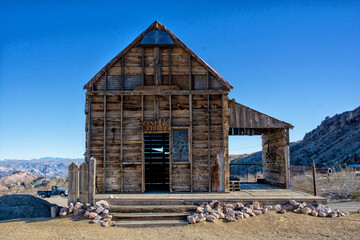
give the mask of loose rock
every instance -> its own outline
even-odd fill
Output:
[[[308,207],[304,207],[302,210],[302,213],[305,214],[311,214],[312,210]]]
[[[68,207],[68,212],[69,214],[73,212],[74,208],[74,204],[72,203],[70,203]]]
[[[64,207],[60,209],[59,216],[61,217],[65,217],[66,216],[68,212],[68,208]]]
[[[191,224],[195,224],[196,222],[196,217],[193,215],[189,215],[191,216],[187,216],[187,221]]]
[[[84,214],[85,212],[85,210],[81,208],[77,208],[79,209],[75,209],[73,213],[74,216],[80,216]]]

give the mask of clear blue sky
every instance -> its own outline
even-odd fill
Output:
[[[47,156],[60,157],[82,157],[85,150],[85,117],[84,110],[85,92],[82,88],[99,70],[153,22],[157,19],[167,27],[234,86],[229,96],[245,105],[292,124],[296,127],[290,133],[291,141],[301,140],[305,133],[316,127],[325,117],[353,109],[360,105],[360,1],[176,1],[123,1],[0,1],[0,159],[11,158],[29,159]],[[259,148],[261,141],[259,137],[232,137],[230,141],[230,153],[253,152]]]

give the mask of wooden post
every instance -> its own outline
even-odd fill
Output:
[[[172,85],[172,68],[171,70],[172,66],[171,66],[172,64],[172,58],[171,47],[169,47],[169,85]]]
[[[145,65],[145,59],[144,61],[145,54],[145,50],[143,46],[142,49],[142,86],[146,85],[144,84],[145,82],[145,69],[144,71]]]
[[[79,201],[82,203],[88,203],[89,201],[89,171],[88,164],[87,162],[83,162],[80,166],[79,171]]]
[[[160,85],[161,83],[161,67],[160,58],[161,56],[160,49],[159,47],[155,47],[154,50],[154,79],[155,85]]]
[[[169,95],[169,130],[170,128],[169,137],[169,191],[172,192],[172,169],[173,153],[172,151],[173,147],[172,130],[172,105],[171,107],[172,101],[171,97],[173,96]],[[169,52],[170,50],[172,48],[169,48]]]
[[[124,56],[122,56],[121,59],[121,91],[124,91]]]
[[[191,92],[192,88],[192,66],[191,62],[192,60],[190,53],[189,55],[189,89]]]
[[[68,204],[77,202],[79,198],[79,167],[76,163],[72,162],[71,162],[68,168]]]
[[[92,98],[90,94],[89,98],[88,107],[88,120],[87,143],[87,159],[85,160],[89,161],[91,156],[91,104]]]
[[[208,132],[207,130],[208,136],[208,144],[207,148],[208,152],[208,167],[210,172],[209,177],[209,192],[213,191],[212,190],[212,174],[211,157],[211,149],[210,140],[211,142],[210,135],[210,126],[211,128],[210,121],[210,95],[207,95],[207,109],[208,127]]]
[[[316,173],[315,164],[313,160],[312,170],[313,174],[313,188],[314,196],[317,196],[317,192],[316,179]]]
[[[145,159],[144,142],[144,129],[142,126],[142,192],[145,192]],[[141,95],[141,124],[143,124],[144,120],[144,95]]]
[[[107,133],[106,135],[107,126],[106,122],[107,116],[107,96],[108,95],[104,94],[104,113],[103,132],[104,139],[103,144],[103,191],[105,194],[106,190],[106,160],[107,156],[106,151],[106,143]],[[105,93],[107,90],[107,72],[105,72]]]
[[[285,188],[289,189],[291,185],[290,184],[290,169],[291,165],[290,160],[290,154],[289,133],[289,129],[285,129],[286,139],[286,145],[284,149],[285,158],[285,162],[286,174]]]
[[[89,203],[94,205],[95,203],[95,196],[96,190],[95,186],[96,172],[96,159],[92,157],[89,161],[88,169],[89,171],[88,177],[89,181],[88,183],[89,189]]]
[[[192,110],[192,96],[190,93],[189,98],[190,121],[189,136],[190,139],[189,144],[189,148],[190,172],[191,184],[190,182],[191,192],[193,192],[193,171],[192,154],[192,143],[193,139],[192,132],[193,123]]]
[[[124,97],[125,96],[121,95],[121,120],[120,125],[121,123],[120,130],[120,135],[121,141],[120,152],[121,170],[121,192],[125,191],[124,190],[124,179],[123,162],[123,108],[124,104],[123,103]]]

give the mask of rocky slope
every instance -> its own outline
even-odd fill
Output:
[[[63,158],[58,158],[46,157],[44,158],[28,160],[22,160],[6,159],[0,162],[0,177],[7,175],[11,173],[16,170],[24,170],[34,174],[36,174],[44,176],[45,168],[47,164],[47,178],[58,177],[67,177],[68,173],[68,167],[71,161],[72,162],[82,163],[85,160],[81,158],[77,159]]]
[[[0,178],[0,185],[4,186],[13,185],[19,183],[27,183],[39,180],[44,178],[43,176],[35,174],[22,170],[17,170],[19,171],[14,171],[14,172],[8,175],[4,176]]]
[[[346,164],[360,163],[360,107],[359,107],[352,111],[348,111],[331,117],[326,117],[317,128],[306,134],[303,140],[290,144],[291,154],[291,165],[302,165],[307,166],[311,165],[313,159],[318,167],[325,167],[342,166]],[[234,160],[234,162],[243,163],[261,163],[261,152],[256,152],[247,157]]]

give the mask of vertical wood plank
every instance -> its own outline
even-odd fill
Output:
[[[71,162],[68,168],[68,204],[71,203],[75,203],[78,201],[79,195],[79,167],[76,163],[72,162]]]
[[[96,182],[95,184],[96,176],[96,159],[92,157],[91,159],[90,157],[88,168],[89,166],[89,203],[93,205],[95,204],[95,195],[96,189],[95,191]]]
[[[145,76],[145,69],[144,71],[145,65],[145,59],[144,61],[145,55],[145,50],[143,46],[142,48],[142,86],[144,86],[145,78],[144,80]]]
[[[169,161],[169,191],[172,192],[172,170],[173,152],[173,145],[172,128],[172,108],[171,106],[172,102],[172,98],[171,100],[172,95],[169,95],[169,125],[170,123],[169,130],[170,128],[169,137],[169,158],[170,156]],[[172,48],[169,48],[169,52],[170,50]]]
[[[124,89],[124,56],[122,56],[121,59],[121,91],[125,90]]]
[[[103,180],[103,191],[105,194],[106,190],[106,160],[107,156],[106,151],[107,151],[106,146],[106,141],[107,119],[107,96],[108,95],[104,94],[104,116],[103,133],[104,137],[103,146],[103,175],[104,173]],[[107,72],[105,72],[105,93],[107,90]]]
[[[193,116],[192,99],[192,94],[190,94],[189,97],[189,101],[190,119],[189,137],[189,148],[190,172],[190,176],[191,180],[190,185],[191,192],[193,192],[193,170],[192,153],[192,144],[193,138],[192,134],[193,120]]]
[[[189,90],[192,90],[192,66],[191,62],[192,58],[190,54],[189,55]]]
[[[222,93],[221,97],[222,103],[221,110],[222,108],[222,122],[223,140],[223,144],[224,154],[226,154],[226,150],[225,135],[226,134],[225,131],[224,107],[224,96]],[[221,175],[224,179],[221,180],[223,181],[219,181],[224,183],[224,186],[219,187],[225,191],[227,191],[226,182],[227,184],[227,182],[225,178],[226,174],[225,175],[226,159],[224,159],[223,164],[223,166],[221,166],[221,171],[222,171]]]
[[[120,153],[120,158],[121,166],[120,164],[121,172],[121,192],[124,192],[124,179],[123,162],[123,108],[124,104],[123,103],[124,97],[125,96],[121,95],[121,109],[120,116],[121,120],[120,124],[120,136],[121,140]]]
[[[172,49],[170,46],[169,49],[169,85],[172,85],[172,55],[171,51]]]
[[[144,140],[144,129],[142,126],[142,192],[145,192],[145,161]],[[144,119],[144,95],[141,95],[141,123],[143,123]]]
[[[88,123],[87,140],[87,161],[89,161],[91,157],[91,135],[92,133],[91,128],[92,130],[91,125],[91,107],[92,97],[90,94],[89,98],[88,107]]]
[[[161,69],[160,58],[161,52],[160,54],[160,49],[159,47],[155,47],[154,50],[154,79],[155,85],[160,85],[161,83]]]
[[[88,162],[84,162],[80,165],[79,172],[79,201],[82,203],[88,203],[89,201],[89,173]]]
[[[209,192],[213,191],[212,190],[212,173],[211,156],[211,150],[210,140],[211,142],[210,135],[210,101],[210,96],[208,93],[207,98],[207,110],[208,128],[208,132],[207,130],[208,136],[208,144],[207,148],[208,152],[208,168],[210,172],[209,177]]]

